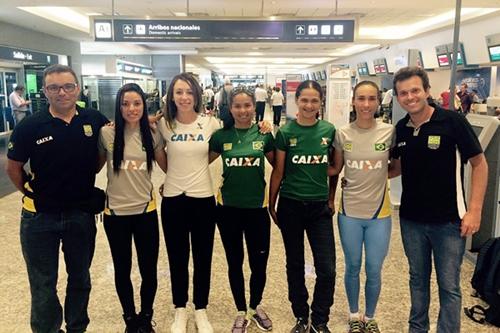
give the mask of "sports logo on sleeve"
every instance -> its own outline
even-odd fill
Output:
[[[435,150],[439,148],[440,144],[440,136],[429,136],[428,139],[428,148]]]
[[[14,143],[13,142],[9,142],[8,145],[8,150],[13,150],[14,148]]]

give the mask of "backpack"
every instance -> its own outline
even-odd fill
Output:
[[[474,321],[481,323],[487,322],[500,328],[500,237],[490,239],[483,244],[479,252],[474,272],[471,280],[471,284],[480,298],[490,306],[486,309],[479,305],[476,305],[470,308],[464,308],[465,314]],[[473,315],[479,315],[479,319],[475,317]]]

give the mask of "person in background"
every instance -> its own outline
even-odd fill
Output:
[[[328,323],[330,310],[333,302],[335,279],[335,251],[332,218],[336,181],[332,181],[328,184],[327,170],[335,133],[335,126],[317,118],[323,96],[322,88],[316,81],[306,80],[298,86],[294,97],[298,108],[297,119],[290,122],[277,131],[276,138],[275,164],[271,177],[269,196],[269,212],[282,234],[286,255],[286,268],[288,284],[288,295],[296,322],[290,333],[309,333],[309,314],[312,309],[310,333],[329,333]],[[311,308],[308,303],[308,292],[305,284],[304,233],[307,235],[313,256],[316,280]],[[278,191],[280,196],[277,211],[276,204]]]
[[[210,161],[215,160],[218,156],[222,156],[223,168],[223,182],[217,197],[219,213],[219,219],[217,223],[225,250],[228,267],[228,272],[231,289],[236,306],[238,312],[231,333],[246,333],[249,322],[254,321],[259,329],[266,331],[272,330],[272,322],[260,305],[266,281],[266,272],[270,243],[270,221],[267,208],[265,173],[265,158],[273,165],[274,159],[274,140],[271,133],[263,134],[259,132],[258,124],[251,124],[255,111],[255,95],[248,89],[243,86],[233,89],[230,95],[230,109],[231,115],[234,119],[234,125],[215,132],[210,141]],[[250,281],[250,300],[248,308],[245,296],[245,282],[243,272],[244,249],[243,242],[243,237],[245,238],[251,272]]]
[[[21,246],[28,273],[31,295],[31,329],[35,332],[59,332],[64,318],[67,332],[85,332],[90,320],[87,310],[91,286],[89,270],[94,253],[96,230],[94,214],[104,205],[104,198],[94,197],[94,185],[97,166],[99,129],[109,121],[96,110],[79,108],[76,104],[80,91],[76,74],[70,67],[58,64],[47,67],[43,74],[43,90],[49,102],[49,107],[25,119],[13,131],[8,146],[6,171],[13,184],[23,194],[20,231]],[[68,277],[64,305],[64,313],[57,294],[58,271],[61,243]],[[30,174],[26,175],[23,166],[30,160]]]
[[[262,84],[258,84],[256,87],[255,91],[256,105],[256,122],[262,121],[264,119],[264,115],[266,106],[266,101],[268,97],[267,95],[267,91],[264,89]]]
[[[154,160],[166,173],[166,157],[162,138],[158,132],[152,133],[150,129],[146,109],[146,95],[136,83],[128,83],[119,89],[116,97],[115,110],[115,125],[102,127],[99,139],[99,170],[107,161],[107,179],[108,177],[106,207],[104,213],[104,227],[109,243],[113,260],[115,277],[115,286],[122,307],[127,333],[154,333],[151,323],[153,315],[153,305],[157,287],[157,264],[159,245],[158,215],[156,209],[156,201],[151,176]],[[133,286],[130,278],[132,258],[132,239],[134,240],[141,277],[141,312],[137,315],[134,300]]]
[[[281,113],[284,101],[284,97],[282,93],[281,92],[279,87],[275,87],[273,92],[271,96],[271,103],[273,111],[273,123],[276,129],[279,128],[280,123],[281,119]]]
[[[429,332],[430,280],[433,260],[438,284],[440,309],[437,323],[437,333],[455,333],[460,332],[461,303],[460,272],[464,254],[466,237],[475,234],[480,228],[482,207],[487,182],[488,166],[480,144],[471,126],[464,117],[427,103],[430,87],[428,75],[423,69],[415,67],[404,67],[394,74],[394,92],[400,105],[408,114],[396,124],[396,143],[391,162],[396,170],[401,170],[402,180],[402,192],[400,210],[400,226],[404,250],[408,260],[410,275],[411,308],[409,318],[409,333]],[[470,162],[472,169],[470,180],[471,187],[469,203],[465,206],[463,169],[466,162]]]
[[[468,90],[468,86],[465,82],[460,85],[460,89],[457,94],[460,100],[461,107],[462,113],[466,114],[470,112],[471,105],[473,102],[472,96],[469,94]]]
[[[200,85],[190,73],[180,73],[173,78],[167,92],[167,104],[162,117],[159,121],[158,128],[166,144],[168,167],[164,184],[161,212],[163,230],[169,262],[172,296],[175,307],[175,317],[171,329],[171,333],[185,333],[187,328],[187,315],[186,306],[188,299],[189,273],[188,267],[191,252],[193,259],[193,297],[195,322],[199,333],[212,333],[213,329],[206,312],[209,300],[211,270],[215,225],[215,199],[209,169],[209,141],[214,132],[220,128],[218,121],[213,117],[202,117],[202,93]]]
[[[24,99],[25,89],[23,85],[20,84],[15,87],[13,92],[9,96],[9,103],[11,107],[13,114],[15,118],[15,123],[16,125],[28,115],[29,110],[29,106],[31,101]]]
[[[233,121],[230,115],[229,106],[229,99],[230,93],[233,88],[233,86],[230,80],[226,79],[223,87],[220,94],[219,107],[219,117],[222,122],[224,127],[227,127],[232,125],[232,121]]]
[[[381,273],[384,260],[388,252],[391,232],[391,213],[387,182],[389,153],[394,141],[395,131],[393,126],[376,120],[375,115],[379,107],[381,98],[377,85],[370,81],[361,81],[354,87],[352,102],[356,117],[355,121],[337,130],[335,139],[334,166],[330,167],[329,175],[338,175],[344,167],[344,174],[338,219],[339,232],[345,260],[345,270],[344,281],[349,307],[349,333],[379,333],[378,324],[375,319],[375,312],[381,289]],[[366,280],[365,287],[365,313],[361,316],[359,311],[360,271],[362,265],[363,247],[365,251]]]

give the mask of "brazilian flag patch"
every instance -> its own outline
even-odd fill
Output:
[[[254,141],[253,140],[252,145],[253,150],[260,150],[262,151],[264,146],[264,142],[262,141]]]
[[[386,149],[386,144],[384,143],[375,143],[374,145],[375,151],[385,151]]]

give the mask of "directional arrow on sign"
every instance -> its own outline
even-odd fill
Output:
[[[305,25],[296,25],[296,35],[304,35],[305,33]]]

